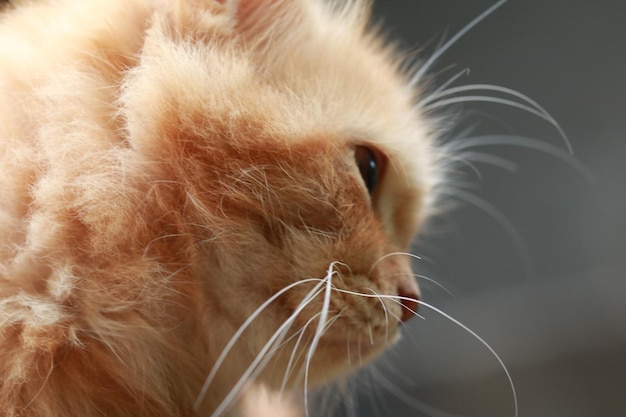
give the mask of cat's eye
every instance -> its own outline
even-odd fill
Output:
[[[355,158],[360,174],[371,197],[376,190],[381,179],[382,169],[382,162],[378,152],[368,146],[358,145],[354,150]]]

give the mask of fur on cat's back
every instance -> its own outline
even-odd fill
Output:
[[[326,3],[312,0],[45,0],[10,2],[0,13],[0,413],[4,416],[208,416],[222,401],[277,329],[293,314],[293,332],[304,335],[299,346],[290,332],[256,379],[271,387],[302,387],[304,366],[311,384],[322,383],[371,358],[394,340],[404,303],[347,293],[417,296],[407,257],[384,255],[406,250],[413,233],[432,206],[432,188],[437,182],[430,130],[413,104],[415,95],[399,68],[401,62],[367,28],[367,7],[359,2]],[[203,383],[229,340],[258,306],[288,286],[300,282],[269,305],[245,331],[221,365],[205,395],[198,399]],[[368,191],[354,162],[355,145],[372,148],[384,167],[377,189]],[[323,307],[332,317],[309,364],[304,362]],[[324,296],[305,298],[331,267],[333,294],[324,307]]]

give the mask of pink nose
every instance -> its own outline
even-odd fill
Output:
[[[398,287],[398,296],[402,297],[400,301],[402,308],[401,320],[404,322],[415,316],[419,305],[419,290],[417,284],[413,278],[402,281]]]

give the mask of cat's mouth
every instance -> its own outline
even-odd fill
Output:
[[[327,352],[331,352],[333,362],[345,357],[354,357],[365,358],[380,352],[396,342],[399,338],[399,321],[388,317],[376,317],[376,320],[370,321],[355,320],[351,317],[343,317],[331,320],[331,324],[326,324],[323,332],[319,333],[313,329],[308,329],[303,338],[312,342],[300,347],[305,350],[310,349],[312,355],[323,355]],[[314,344],[314,349],[310,348]]]

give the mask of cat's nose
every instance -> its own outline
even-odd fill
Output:
[[[405,322],[415,316],[419,305],[420,292],[417,284],[412,276],[404,280],[399,284],[397,289],[402,309],[401,320]]]

